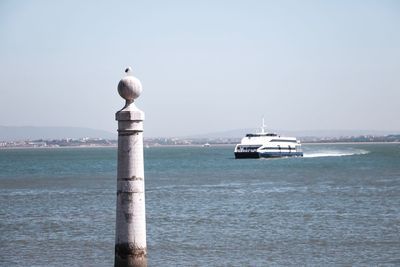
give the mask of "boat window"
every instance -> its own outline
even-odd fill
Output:
[[[298,141],[294,140],[282,139],[273,139],[269,142],[290,142],[295,143]]]
[[[267,133],[263,134],[262,133],[258,134],[246,134],[246,137],[255,137],[270,136],[277,136],[277,134],[271,133]]]
[[[293,148],[287,147],[266,147],[261,149],[262,150],[278,150],[276,149],[283,150],[290,150]]]

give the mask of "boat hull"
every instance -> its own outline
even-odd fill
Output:
[[[258,158],[260,157],[258,152],[235,152],[234,155],[235,153],[235,158],[237,159],[254,158]]]
[[[291,157],[302,157],[304,153],[300,152],[266,152],[262,153],[256,152],[235,152],[235,158],[237,159],[256,158],[272,158]]]

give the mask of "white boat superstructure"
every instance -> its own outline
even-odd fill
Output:
[[[252,134],[247,134],[243,139],[242,137],[241,143],[236,145],[234,152],[236,158],[258,158],[263,157],[267,158],[276,157],[299,157],[303,156],[303,154],[300,141],[293,137],[283,137],[275,133],[269,133],[265,131],[264,118],[263,123],[261,128],[261,132]]]

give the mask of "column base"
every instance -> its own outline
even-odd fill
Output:
[[[114,267],[147,267],[147,250],[145,249],[135,247],[134,244],[130,243],[125,243],[127,244],[116,244],[115,247],[115,256]]]

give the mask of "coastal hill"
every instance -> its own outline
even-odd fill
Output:
[[[60,139],[71,138],[78,139],[88,137],[94,138],[113,139],[117,139],[117,133],[114,134],[110,132],[106,131],[87,128],[77,127],[45,127],[23,126],[18,127],[14,126],[0,126],[0,141],[13,141],[26,140],[49,139]]]
[[[399,134],[399,131],[392,131],[370,130],[307,130],[299,131],[281,130],[267,129],[268,132],[274,132],[280,135],[285,136],[294,136],[300,138],[308,138],[312,137],[321,138],[335,138],[347,136],[361,136],[365,135],[376,136],[383,136],[395,134]],[[261,128],[250,128],[246,129],[238,129],[226,131],[214,132],[206,134],[193,135],[189,136],[181,137],[184,138],[210,139],[225,138],[241,138],[247,134],[252,133],[259,132]]]

